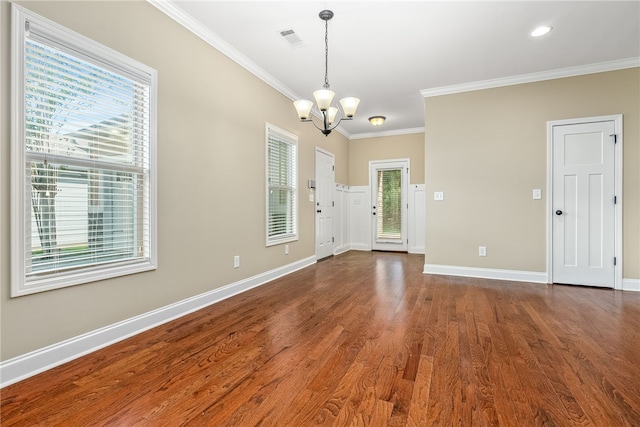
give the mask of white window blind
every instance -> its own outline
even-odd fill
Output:
[[[267,221],[266,225],[267,231],[267,245],[270,245],[297,240],[298,236],[297,227],[297,137],[268,123],[267,130],[266,178],[267,182]]]
[[[402,208],[403,204],[402,195],[402,169],[390,169],[388,170],[378,170],[378,177],[377,202],[378,208],[376,233],[379,240],[402,240]]]
[[[14,66],[14,106],[17,118],[13,142],[17,154],[14,158],[14,173],[21,186],[15,190],[14,201],[18,212],[14,245],[20,247],[19,257],[14,263],[14,296],[155,268],[155,163],[154,143],[155,133],[155,71],[94,42],[16,6],[14,10]]]

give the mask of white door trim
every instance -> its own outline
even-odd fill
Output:
[[[553,128],[557,126],[608,121],[613,121],[617,137],[617,141],[614,147],[614,189],[617,201],[614,207],[615,213],[615,224],[614,229],[616,266],[615,267],[614,289],[622,289],[623,256],[622,233],[622,208],[623,202],[622,191],[623,173],[622,169],[623,165],[623,118],[622,114],[551,121],[547,121],[547,190],[546,207],[547,213],[546,217],[547,223],[547,283],[553,282],[553,209]]]

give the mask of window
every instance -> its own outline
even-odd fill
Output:
[[[297,221],[297,137],[272,125],[267,124],[266,131],[267,146],[266,151],[267,210],[266,214],[267,220],[267,235],[266,242],[267,246],[298,240]]]
[[[13,4],[12,151],[12,210],[12,297],[153,269],[156,268],[155,228],[155,111],[156,71]]]
[[[402,196],[403,189],[402,178],[402,169],[377,169],[377,181],[378,185],[377,192],[377,200],[378,212],[376,223],[376,239],[379,240],[387,239],[392,240],[402,240],[402,223],[403,203]]]

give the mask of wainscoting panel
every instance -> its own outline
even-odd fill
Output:
[[[334,210],[334,235],[335,239],[334,244],[334,254],[336,255],[348,251],[350,247],[349,216],[349,187],[342,184],[336,184],[334,199],[335,203]]]
[[[425,254],[425,211],[426,207],[425,192],[425,184],[411,184],[409,187],[409,202],[408,225],[408,243],[409,241],[408,252],[410,253]]]
[[[370,190],[368,186],[352,186],[349,190],[349,220],[350,242],[350,249],[356,250],[371,251],[371,201]]]

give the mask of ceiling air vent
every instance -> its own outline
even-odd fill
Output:
[[[289,46],[294,47],[300,47],[306,45],[302,39],[298,36],[292,28],[288,28],[277,32],[285,42],[286,41]]]

